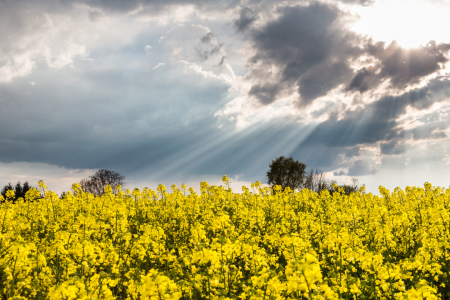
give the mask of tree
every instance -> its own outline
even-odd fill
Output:
[[[22,193],[23,195],[21,197],[25,198],[25,194],[32,188],[29,184],[28,181],[25,181],[22,188]]]
[[[93,175],[88,178],[90,179],[82,179],[80,182],[81,187],[87,192],[93,193],[95,195],[99,196],[103,195],[105,187],[108,185],[110,185],[114,193],[117,185],[121,185],[121,186],[125,184],[124,179],[125,181],[125,176],[122,175],[114,171],[104,169],[100,169]]]
[[[303,188],[305,188],[318,193],[323,190],[328,189],[333,184],[329,185],[329,184],[325,179],[325,174],[317,169],[315,170],[311,169],[307,176],[303,185]]]
[[[359,191],[363,185],[365,188],[365,184],[359,185],[359,182],[357,178],[352,178],[352,183],[351,185],[345,184],[341,185],[337,185],[336,183],[336,181],[331,181],[328,185],[328,190],[330,194],[334,194],[336,192],[342,191],[343,194],[350,195],[351,193],[355,193]],[[337,186],[334,186],[335,183],[336,185]]]
[[[14,190],[15,192],[16,199],[20,198],[18,197],[22,197],[24,196],[23,193],[23,189],[21,184],[19,180],[15,186]]]
[[[344,193],[348,195],[352,193],[355,193],[360,190],[360,188],[359,184],[358,179],[354,178],[352,178],[352,185],[345,185],[339,186],[343,188]],[[364,183],[363,186],[365,186]]]
[[[4,197],[6,197],[6,192],[9,190],[13,190],[14,192],[14,187],[10,184],[12,183],[8,183],[8,184],[4,186],[1,192],[1,195]]]
[[[305,178],[306,172],[306,166],[305,164],[295,160],[292,157],[286,158],[284,156],[280,156],[271,162],[269,166],[269,171],[267,172],[268,184],[272,187],[275,185],[280,185],[283,191],[287,186],[294,190],[302,187]]]
[[[22,185],[19,180],[15,186],[14,186],[10,183],[9,183],[3,187],[1,193],[3,197],[6,197],[6,192],[9,190],[13,190],[15,195],[13,202],[19,198],[25,198],[25,195],[27,191],[31,189],[31,187],[27,181]]]

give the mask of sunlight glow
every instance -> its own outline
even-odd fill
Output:
[[[384,0],[376,3],[371,6],[354,8],[354,12],[361,18],[353,25],[352,29],[362,34],[367,34],[376,41],[384,41],[389,45],[394,39],[403,47],[407,48],[425,45],[431,40],[438,42],[450,42],[450,36],[447,30],[450,25],[450,18],[448,18],[450,11],[450,6],[448,3],[442,4],[434,4],[428,1],[406,0]]]

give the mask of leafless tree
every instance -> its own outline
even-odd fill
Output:
[[[99,196],[103,195],[105,187],[109,184],[115,194],[116,187],[119,185],[123,186],[125,183],[124,181],[126,177],[114,171],[104,169],[100,169],[93,175],[88,178],[90,179],[82,179],[80,182],[81,187],[87,192],[89,192]]]
[[[328,190],[332,194],[339,190],[333,186],[336,182],[335,180],[327,181],[323,172],[317,169],[315,170],[312,169],[308,172],[302,187],[302,188],[311,190],[311,191],[319,193],[324,190]],[[345,184],[337,186],[346,194],[349,195],[350,193],[354,193],[361,189],[357,178],[352,178],[352,184],[350,185]]]
[[[319,192],[321,191],[329,188],[329,184],[325,179],[325,174],[317,169],[315,170],[311,169],[306,177],[303,187],[304,188],[308,189],[314,192]]]

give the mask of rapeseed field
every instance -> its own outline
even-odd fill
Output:
[[[294,191],[277,186],[272,190],[257,182],[237,193],[229,188],[229,179],[225,176],[223,186],[211,186],[202,181],[200,195],[183,185],[180,189],[173,185],[170,192],[161,184],[156,191],[148,189],[123,191],[120,187],[113,192],[109,185],[101,197],[86,193],[76,184],[61,200],[40,181],[40,190],[31,189],[24,198],[12,203],[13,192],[9,191],[0,208],[0,294],[6,299],[235,299],[450,299],[450,214],[450,190],[426,184],[422,187],[397,188],[392,192],[382,187],[378,196],[362,191],[347,195],[337,188],[332,195],[326,190],[318,194],[308,190]]]

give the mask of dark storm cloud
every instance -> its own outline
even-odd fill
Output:
[[[303,76],[299,82],[298,90],[301,95],[301,100],[300,105],[309,105],[314,99],[327,94],[327,92],[336,87],[343,82],[345,82],[352,73],[352,71],[345,62],[338,62],[334,63],[324,64],[312,69]]]
[[[281,17],[275,21],[268,24],[255,33],[254,40],[258,52],[256,57],[269,59],[269,61],[285,65],[296,64],[295,69],[302,73],[310,67],[326,60],[332,50],[333,42],[331,34],[330,25],[339,17],[339,12],[335,8],[322,4],[314,4],[307,6],[284,7],[279,10]]]
[[[255,96],[264,104],[270,103],[277,99],[281,92],[295,87],[301,96],[300,106],[309,104],[316,98],[322,96],[340,84],[348,82],[352,72],[347,59],[358,55],[364,51],[352,44],[359,39],[356,35],[346,31],[338,25],[342,14],[336,7],[324,4],[313,3],[307,6],[284,7],[279,9],[280,18],[253,32],[253,42],[256,53],[249,61],[251,68],[251,77],[256,81],[263,81],[272,76],[272,81],[270,87],[270,93],[264,92],[269,89],[262,83],[255,83],[250,94]],[[281,70],[281,74],[272,74],[270,65],[275,65]],[[262,89],[264,93],[254,93]],[[278,88],[273,87],[278,84]]]
[[[306,6],[290,6],[277,9],[280,17],[257,29],[250,31],[255,54],[248,59],[249,73],[246,78],[254,84],[249,93],[263,104],[269,104],[284,96],[289,95],[297,91],[300,96],[297,103],[300,107],[309,105],[317,98],[325,95],[342,84],[346,86],[345,90],[363,93],[378,87],[382,82],[389,80],[390,89],[402,89],[419,82],[423,78],[439,71],[448,60],[447,54],[450,49],[450,44],[430,42],[426,45],[415,48],[404,49],[395,41],[389,44],[377,42],[347,30],[343,18],[346,14],[333,5],[313,2]],[[355,70],[351,67],[351,62],[357,62],[363,56],[368,57],[366,66]],[[371,1],[348,1],[354,3],[368,5]]]
[[[239,14],[239,18],[238,19],[234,21],[234,24],[238,30],[239,31],[243,31],[247,29],[257,18],[255,13],[254,12],[254,11],[247,7],[242,7]]]

